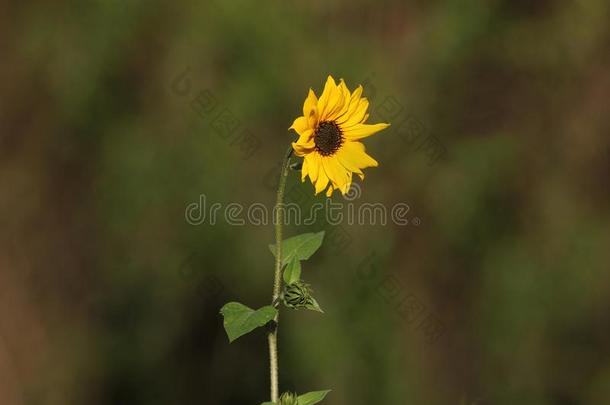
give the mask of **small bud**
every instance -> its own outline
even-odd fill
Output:
[[[295,309],[303,308],[309,304],[311,304],[311,293],[312,291],[309,285],[301,281],[298,281],[294,283],[286,286],[284,294],[284,302],[287,307]]]
[[[280,396],[279,400],[278,405],[298,405],[298,398],[296,394],[291,392],[285,392]]]
[[[284,304],[288,307],[294,309],[302,309],[302,308],[316,311],[323,312],[316,300],[312,297],[311,293],[313,292],[309,285],[299,280],[297,282],[290,284],[285,287],[283,298]]]

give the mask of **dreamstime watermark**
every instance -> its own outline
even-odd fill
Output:
[[[259,202],[248,204],[233,202],[225,204],[218,202],[209,202],[205,194],[200,195],[198,201],[188,204],[185,210],[185,219],[189,224],[198,226],[204,224],[215,225],[221,220],[231,226],[243,226],[247,224],[257,226],[264,226],[276,223],[277,214],[281,214],[284,225],[315,225],[321,218],[331,225],[345,224],[350,225],[378,225],[385,226],[389,223],[399,226],[406,226],[410,224],[418,226],[421,222],[419,218],[410,216],[410,206],[402,201],[389,206],[380,202],[355,204],[354,200],[358,194],[356,190],[353,194],[347,193],[345,202],[340,203],[326,197],[322,202],[315,202],[307,209],[303,210],[299,204],[292,202],[280,204],[271,207]]]
[[[423,123],[413,115],[407,112],[405,108],[394,95],[389,95],[384,98],[377,107],[371,110],[371,118],[393,123],[387,130],[388,135],[397,134],[405,143],[409,149],[418,152],[423,152],[426,156],[428,161],[428,165],[432,166],[440,160],[446,158],[447,150],[439,138],[431,134]],[[371,103],[377,98],[378,88],[371,82],[371,78],[376,74],[373,73],[363,81],[363,86]]]
[[[186,280],[193,289],[197,296],[210,300],[214,300],[218,298],[223,298],[231,295],[225,283],[216,275],[212,273],[208,274],[201,274],[203,266],[198,264],[205,263],[205,257],[199,257],[197,252],[191,254],[182,261],[178,268],[178,273],[182,279]]]
[[[361,281],[374,284],[376,294],[383,300],[385,304],[390,305],[396,312],[400,318],[404,320],[406,325],[420,333],[428,344],[437,341],[445,333],[445,328],[444,324],[435,313],[428,309],[426,305],[416,295],[405,288],[398,277],[393,274],[381,275],[379,264],[379,258],[376,252],[373,251],[359,263],[355,273],[356,278]]]
[[[257,137],[248,129],[243,127],[241,120],[226,106],[222,104],[213,92],[207,88],[194,90],[193,81],[191,74],[191,68],[187,67],[185,70],[172,79],[170,86],[172,93],[179,98],[186,99],[192,111],[198,114],[200,118],[208,123],[210,127],[218,137],[228,142],[230,146],[238,149],[242,156],[242,158],[246,160],[252,157],[259,149],[262,145],[261,140]]]

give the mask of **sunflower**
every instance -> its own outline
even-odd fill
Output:
[[[388,123],[369,124],[365,123],[368,118],[368,100],[362,96],[363,87],[360,85],[351,93],[342,79],[338,86],[332,76],[328,76],[324,89],[319,100],[311,88],[303,106],[303,115],[295,119],[290,129],[294,129],[299,135],[298,141],[291,143],[295,154],[304,158],[301,172],[302,182],[308,175],[317,194],[326,189],[326,194],[329,198],[336,189],[345,195],[350,189],[353,173],[364,179],[362,169],[378,166],[378,162],[367,154],[361,140],[388,127]]]

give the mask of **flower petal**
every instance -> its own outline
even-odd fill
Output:
[[[342,78],[340,85],[339,83],[339,87],[343,94],[344,101],[343,108],[337,113],[336,118],[339,118],[347,112],[350,105],[351,97],[351,93]]]
[[[352,173],[350,172],[348,172],[348,180],[344,186],[341,190],[342,194],[344,195],[350,190],[352,182]]]
[[[342,78],[340,83],[337,87],[336,94],[336,101],[333,107],[327,110],[325,120],[330,121],[334,120],[343,114],[347,106],[349,106],[350,97],[350,93]]]
[[[308,120],[305,117],[301,116],[297,118],[296,118],[293,123],[291,127],[288,128],[290,129],[294,129],[299,135],[309,128]]]
[[[321,163],[319,153],[313,152],[305,156],[305,160],[308,160],[307,167],[309,176],[312,183],[316,182],[320,168]]]
[[[325,189],[329,182],[329,179],[324,170],[323,167],[319,167],[318,177],[316,182],[315,185],[315,192],[316,196],[320,192]]]
[[[343,147],[337,151],[336,156],[338,161],[344,166],[346,170],[356,173],[362,178],[363,174],[361,168],[357,165],[356,160],[352,158],[352,154],[347,151],[350,150]],[[346,142],[345,146],[346,144],[350,142]]]
[[[332,184],[335,189],[340,189],[344,188],[346,183],[348,183],[348,176],[347,171],[338,161],[335,156],[331,156],[327,157],[322,157],[322,161],[324,169]]]
[[[313,151],[313,147],[312,146],[311,148],[309,144],[300,144],[296,142],[292,142],[292,149],[294,150],[294,154],[298,156],[304,156]]]
[[[372,135],[390,126],[390,124],[384,123],[379,123],[377,124],[359,124],[352,126],[348,128],[341,128],[344,136],[348,139],[353,141],[362,139]]]
[[[378,167],[378,162],[366,153],[364,145],[360,142],[353,142],[349,141],[342,145],[341,152],[341,160],[347,162],[350,166],[357,167],[361,169],[369,167]]]
[[[308,155],[307,154],[303,160],[301,168],[301,181],[304,182],[308,174],[308,170],[309,163],[308,165],[308,160],[306,159]]]
[[[361,98],[359,101],[357,106],[351,112],[344,115],[341,120],[338,120],[338,124],[344,127],[349,127],[362,122],[366,114],[369,105],[368,98]]]
[[[342,122],[346,120],[352,115],[359,104],[363,90],[362,86],[360,84],[350,96],[349,103],[347,109],[341,115],[337,117],[337,121]]]
[[[318,101],[317,108],[318,106],[318,120],[323,121],[327,119],[328,111],[332,110],[337,104],[340,93],[337,88],[335,81],[332,76],[329,75],[325,84],[325,86],[322,94]]]
[[[309,89],[309,91],[308,95],[305,100],[303,107],[303,116],[305,117],[309,117],[313,109],[317,108],[318,99],[312,89]]]
[[[314,136],[313,138],[314,133],[313,129],[308,128],[300,134],[298,140],[295,142],[301,146],[308,148],[313,148],[315,145],[314,140]]]

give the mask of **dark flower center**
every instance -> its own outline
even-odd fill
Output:
[[[317,151],[323,156],[328,156],[334,154],[339,149],[343,142],[343,137],[340,129],[334,121],[322,121],[315,130],[314,141]]]

